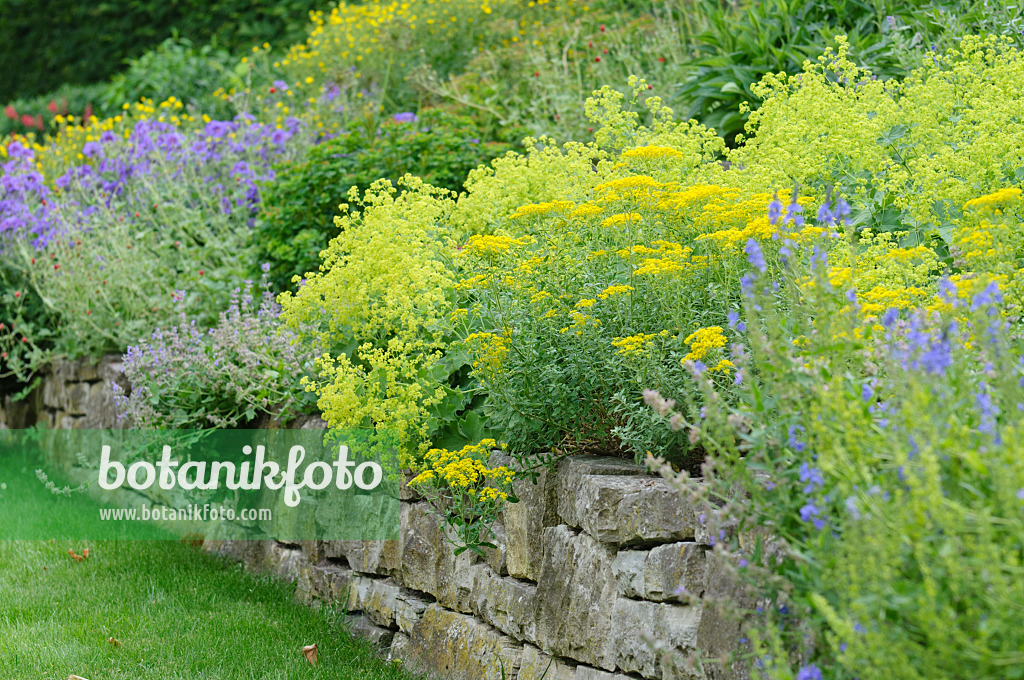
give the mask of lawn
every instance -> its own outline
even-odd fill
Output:
[[[0,541],[0,678],[67,678],[71,673],[92,680],[246,679],[349,678],[377,680],[410,678],[400,667],[377,658],[370,646],[349,636],[344,627],[345,612],[327,607],[316,610],[295,602],[290,585],[246,573],[241,566],[176,541]],[[29,495],[0,487],[0,522],[16,522],[30,506]],[[319,664],[313,668],[302,655],[303,645],[318,644]],[[89,558],[77,562],[69,556],[69,548],[80,554],[89,547]],[[79,494],[71,502],[84,509],[89,499]],[[37,492],[47,494],[41,483]]]

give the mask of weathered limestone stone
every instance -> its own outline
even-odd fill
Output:
[[[507,678],[514,678],[521,664],[523,648],[510,638],[472,617],[447,610],[435,603],[429,606],[410,634],[408,643],[401,643],[399,649],[405,662],[412,668],[453,680],[499,679],[503,668]],[[397,635],[393,647],[398,644],[400,639]]]
[[[608,672],[579,664],[576,668],[575,680],[630,680],[630,676],[624,674]]]
[[[555,488],[555,477],[553,473],[545,469],[540,471],[535,483],[528,479],[517,480],[514,484],[514,491],[519,499],[518,503],[507,504],[502,511],[502,523],[506,537],[506,568],[509,576],[536,581],[538,577],[538,569],[544,554],[542,537],[544,527],[558,525],[553,495]],[[497,453],[490,461],[491,465],[511,465],[510,457]]]
[[[92,429],[114,429],[125,426],[117,417],[118,410],[114,398],[114,393],[109,383],[101,382],[94,382],[89,387],[89,393],[85,400],[83,426]]]
[[[329,558],[344,559],[354,571],[363,573],[389,576],[396,575],[401,571],[401,541],[327,541],[323,543],[324,555]],[[408,511],[403,507],[403,516]]]
[[[407,656],[408,649],[411,642],[410,635],[400,632],[395,634],[386,656],[386,661],[403,661]]]
[[[419,621],[430,603],[418,596],[410,590],[403,588],[392,579],[376,579],[359,576],[354,582],[355,601],[352,609],[361,610],[375,624],[390,628],[397,627],[404,632],[410,632]]]
[[[696,653],[702,610],[699,605],[683,606],[649,602],[619,597],[615,602],[612,627],[614,631],[614,663],[620,669],[627,672],[635,672],[649,678],[662,678],[662,662],[643,636],[647,636],[684,655],[691,656]]]
[[[90,392],[90,384],[85,382],[76,382],[74,383],[66,383],[63,391],[59,396],[60,403],[58,407],[73,415],[84,415],[88,413],[87,409]]]
[[[508,575],[507,564],[507,553],[508,549],[507,534],[501,521],[496,521],[492,527],[492,531],[494,535],[489,542],[493,543],[498,547],[494,548],[485,548],[485,562],[494,572],[500,576],[504,576]]]
[[[600,541],[624,545],[632,545],[685,540],[694,538],[696,520],[689,499],[664,479],[634,476],[583,475],[578,491],[574,495],[560,498],[560,505],[573,506],[562,517],[572,526],[579,526],[587,533]]]
[[[498,575],[486,564],[479,564],[471,567],[473,578],[468,594],[469,609],[473,613],[502,632],[520,641],[536,641],[535,613],[537,602],[537,586],[532,583]]]
[[[340,603],[346,610],[351,611],[357,609],[357,595],[354,581],[358,578],[351,570],[340,567],[329,562],[324,562],[310,566],[310,591],[313,596],[327,602]]]
[[[275,542],[267,542],[263,560],[263,568],[288,582],[294,582],[302,576],[304,570],[308,570],[308,562],[301,550],[284,546]]]
[[[375,625],[367,616],[354,616],[346,621],[346,627],[349,632],[355,636],[368,640],[375,646],[380,649],[387,648],[391,645],[396,635],[395,631]]]
[[[616,594],[616,584],[611,565],[615,557],[615,548],[597,541],[585,533],[576,534],[566,525],[544,529],[544,554],[538,581],[536,619],[538,645],[543,649],[609,670],[615,669],[611,646],[612,616]]]
[[[618,586],[619,594],[627,597],[659,601],[689,602],[689,597],[699,597],[703,593],[706,570],[705,546],[691,542],[682,542],[658,546],[649,551],[625,550],[618,553],[612,566]],[[678,587],[684,587],[688,596],[675,594]]]
[[[46,407],[53,409],[58,409],[62,408],[62,393],[64,389],[64,382],[57,379],[52,374],[44,377],[42,386],[43,390],[43,402]]]
[[[574,680],[578,677],[575,665],[566,663],[562,660],[545,653],[533,645],[525,644],[524,647],[522,660],[517,680]]]
[[[603,456],[591,456],[571,456],[561,461],[558,466],[556,487],[557,511],[561,523],[578,528],[582,525],[577,505],[573,501],[580,493],[589,476],[596,475],[627,476],[649,476],[644,469],[628,459]]]
[[[128,383],[123,373],[124,366],[121,355],[105,355],[100,362],[96,365],[97,379],[107,384],[113,382],[117,382],[126,388]]]
[[[468,550],[456,557],[452,546],[446,539],[446,534],[440,518],[430,510],[426,503],[408,504],[408,520],[403,522],[401,551],[402,561],[400,580],[406,587],[431,594],[442,606],[469,613],[468,596],[472,584],[473,574],[469,568],[480,559]]]

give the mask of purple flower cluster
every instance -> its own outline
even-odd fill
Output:
[[[39,250],[59,235],[88,225],[90,216],[99,209],[120,212],[129,220],[159,201],[162,188],[172,187],[174,196],[184,195],[195,206],[214,200],[225,215],[237,214],[250,221],[260,202],[258,183],[275,179],[271,165],[281,157],[300,130],[300,120],[289,117],[281,127],[256,122],[251,116],[242,115],[231,121],[211,121],[196,131],[185,131],[170,123],[153,120],[138,120],[124,138],[108,130],[82,147],[83,162],[70,165],[49,187],[36,166],[33,150],[16,141],[7,148],[9,158],[0,174],[0,239],[28,239]]]

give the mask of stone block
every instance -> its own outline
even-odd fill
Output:
[[[65,383],[63,392],[60,396],[60,408],[73,415],[86,415],[88,412],[88,405],[91,388],[90,384],[85,382],[77,382],[73,383]]]
[[[127,379],[123,373],[124,366],[123,361],[123,356],[114,354],[116,355],[105,355],[96,367],[98,379],[107,384],[116,382],[124,387],[128,387]]]
[[[375,625],[369,618],[365,616],[357,615],[346,620],[345,627],[348,632],[354,636],[368,641],[374,646],[380,649],[388,648],[392,643],[396,635],[395,631]]]
[[[118,408],[115,403],[113,390],[110,384],[105,382],[94,382],[89,387],[89,393],[86,399],[84,407],[85,417],[83,426],[92,429],[115,429],[124,427],[124,423],[118,418]]]
[[[610,670],[615,668],[611,648],[612,616],[616,594],[616,582],[611,566],[616,554],[611,546],[601,543],[584,533],[576,534],[566,525],[544,529],[543,537],[545,549],[538,582],[536,615],[537,643],[542,649]]]
[[[690,499],[664,479],[634,476],[582,475],[578,489],[571,496],[559,496],[560,513],[568,525],[578,527],[600,541],[622,545],[645,545],[694,539],[696,519]]]
[[[310,591],[312,596],[330,603],[337,603],[349,611],[357,610],[357,597],[355,583],[358,577],[350,570],[338,566],[329,562],[324,562],[310,566]]]
[[[637,673],[647,678],[660,678],[664,675],[661,655],[652,648],[651,641],[656,641],[665,646],[665,652],[691,658],[697,654],[698,634],[702,612],[701,605],[685,606],[619,598],[615,601],[612,628],[614,632],[614,663],[621,671]]]
[[[631,680],[630,677],[624,674],[609,672],[588,666],[580,665],[576,667],[575,680]]]
[[[376,579],[359,576],[354,582],[354,604],[352,609],[362,611],[374,624],[390,628],[397,628],[407,633],[411,631],[430,603],[407,589],[403,588],[392,579]]]
[[[408,519],[403,522],[401,551],[402,561],[400,580],[406,587],[429,594],[446,607],[468,612],[467,596],[472,583],[472,573],[469,568],[480,559],[469,550],[456,557],[440,517],[431,511],[426,503],[408,504]]]
[[[499,576],[487,564],[478,564],[470,568],[473,575],[472,582],[467,594],[468,609],[477,616],[502,632],[520,641],[536,641],[535,613],[537,604],[537,586],[530,582]]]
[[[686,595],[676,595],[677,588],[683,587],[691,597],[700,597],[704,590],[707,562],[705,558],[706,547],[693,542],[682,542],[658,546],[648,551],[624,550],[619,552],[612,565],[620,596],[657,601],[674,601],[685,603],[690,600]]]
[[[725,563],[726,558],[714,550],[707,553],[708,563],[705,580],[705,590],[702,604],[704,609],[698,632],[699,647],[703,655],[712,658],[728,658],[736,649],[739,639],[744,636],[744,612],[752,610],[758,604],[751,590],[740,581]],[[720,663],[705,664],[706,677],[710,680],[733,680],[749,677],[749,671],[742,662],[724,664]]]
[[[516,641],[473,617],[448,610],[435,603],[429,606],[410,634],[408,642],[403,642],[397,651],[411,669],[454,680],[499,680],[504,669],[505,678],[515,678],[522,661],[523,649]],[[397,635],[392,652],[394,648],[400,639]]]
[[[362,573],[390,576],[397,575],[401,570],[401,553],[402,541],[327,541],[323,542],[324,555],[329,558],[345,560],[352,570]]]
[[[541,470],[535,483],[528,479],[517,480],[514,484],[514,491],[520,502],[506,504],[502,511],[501,517],[506,539],[506,570],[512,577],[537,581],[538,571],[544,553],[543,528],[557,524],[554,497],[554,475],[548,470]],[[511,464],[504,460],[492,458],[491,465]]]
[[[588,477],[595,475],[626,476],[650,476],[645,469],[622,457],[588,456],[570,456],[560,462],[557,471],[556,491],[557,505],[556,509],[561,523],[578,528],[582,525],[578,510],[572,499],[578,496]]]
[[[522,659],[517,680],[576,680],[577,676],[576,665],[555,657],[542,651],[533,645],[525,644]]]
[[[492,527],[493,536],[488,541],[498,546],[495,548],[485,548],[485,562],[497,575],[502,576],[508,575],[507,564],[507,553],[508,549],[507,540],[507,534],[503,525],[499,519]]]

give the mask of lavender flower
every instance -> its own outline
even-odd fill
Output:
[[[748,255],[748,262],[762,273],[766,272],[767,266],[763,253],[758,243],[753,239],[748,239],[744,248],[744,252]]]

